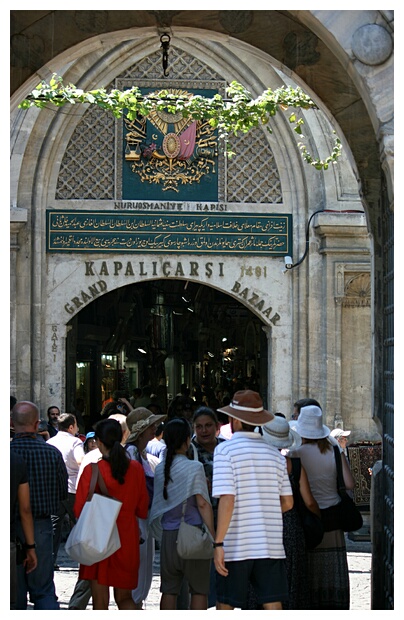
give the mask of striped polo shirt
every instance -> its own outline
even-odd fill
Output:
[[[259,433],[240,431],[234,433],[231,439],[218,445],[214,451],[212,496],[217,497],[224,495],[235,495],[235,501],[233,514],[224,541],[225,557],[226,561],[235,561],[260,558],[285,558],[283,543],[283,523],[280,496],[292,495],[285,458],[277,449],[267,444]]]

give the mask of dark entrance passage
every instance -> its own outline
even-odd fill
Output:
[[[149,385],[155,394],[163,384],[166,392],[166,407],[185,383],[192,390],[202,387],[211,391],[233,391],[235,386],[243,388],[249,386],[260,391],[263,396],[267,393],[267,338],[259,318],[235,299],[206,285],[183,280],[165,279],[130,285],[112,291],[85,307],[69,322],[66,351],[66,407],[73,407],[78,399],[83,399],[85,418],[88,425],[98,417],[104,403],[115,390],[124,390],[130,396],[134,388]]]

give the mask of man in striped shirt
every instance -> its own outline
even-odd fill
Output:
[[[265,609],[283,609],[280,601],[288,599],[288,589],[283,542],[283,526],[282,513],[293,508],[293,498],[285,459],[276,448],[269,445],[255,429],[272,420],[274,416],[263,408],[263,403],[259,394],[250,390],[243,390],[235,393],[229,406],[219,409],[230,417],[233,435],[231,439],[218,445],[214,451],[212,496],[219,498],[218,517],[214,547],[214,561],[217,574],[217,610],[228,610],[236,608],[246,609],[249,584],[253,587],[258,605]]]

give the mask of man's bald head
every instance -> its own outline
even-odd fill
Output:
[[[37,406],[33,403],[29,401],[20,401],[15,404],[11,412],[11,419],[16,432],[36,432],[39,419],[39,411]]]

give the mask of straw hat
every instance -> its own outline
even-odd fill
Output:
[[[310,439],[320,439],[325,438],[330,435],[330,430],[327,426],[323,425],[323,416],[322,411],[319,407],[312,405],[302,407],[294,430],[303,438]]]
[[[301,445],[302,441],[300,435],[295,431],[291,429],[286,419],[276,415],[272,421],[262,426],[264,440],[271,445],[278,449],[289,449],[291,450],[296,449]]]
[[[145,407],[139,407],[129,412],[126,418],[127,425],[130,433],[126,442],[127,443],[133,442],[137,440],[141,434],[154,424],[158,424],[168,416],[162,414],[158,415],[153,413]]]
[[[253,426],[260,426],[269,422],[275,417],[274,415],[263,408],[263,402],[261,396],[256,392],[249,390],[237,391],[233,396],[230,405],[217,409],[217,411],[222,412],[247,424]]]

